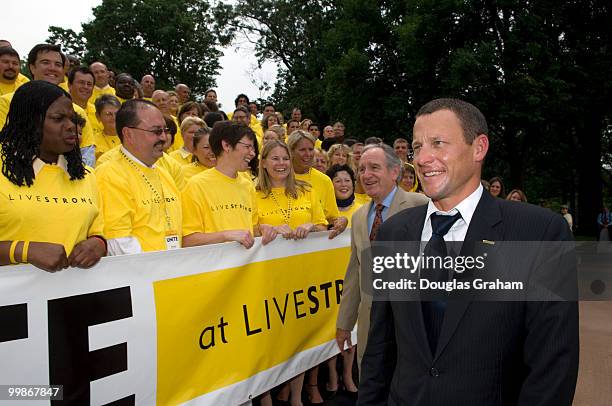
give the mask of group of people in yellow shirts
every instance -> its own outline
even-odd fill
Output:
[[[329,237],[334,238],[349,226],[352,213],[368,200],[355,174],[363,144],[358,143],[350,148],[340,143],[332,146],[328,152],[320,150],[321,141],[309,123],[283,125],[267,119],[273,112],[264,112],[263,127],[240,101],[228,120],[219,114],[199,118],[199,110],[187,101],[175,116],[164,114],[158,106],[145,98],[118,98],[110,84],[98,86],[97,75],[104,75],[105,66],[97,61],[88,68],[76,67],[68,76],[68,90],[63,85],[66,59],[57,45],[41,44],[34,47],[27,58],[32,80],[13,81],[15,89],[1,88],[0,105],[0,265],[28,263],[51,273],[68,267],[92,267],[105,255],[121,255],[235,241],[250,249],[255,243],[255,237],[261,236],[264,245],[277,238],[304,239],[311,232],[331,230]],[[301,390],[303,374],[286,387],[287,391]],[[3,55],[15,56],[11,47],[0,48],[0,62]]]

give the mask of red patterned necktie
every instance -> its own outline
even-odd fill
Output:
[[[376,205],[376,212],[369,237],[370,241],[374,241],[376,237],[376,235],[380,226],[383,222],[382,216],[382,212],[385,207],[383,204],[380,203]]]

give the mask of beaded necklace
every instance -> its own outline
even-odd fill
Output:
[[[285,220],[285,224],[289,225],[290,221],[292,212],[292,198],[291,196],[287,196],[288,206],[287,204],[287,209],[286,211],[282,208],[275,195],[273,190],[271,190],[269,195],[273,198],[272,199],[276,205],[279,209],[284,220]]]
[[[126,155],[123,150],[120,150],[121,154],[126,160],[141,176],[145,183],[149,188],[157,200],[162,205],[164,212],[167,226],[166,231],[172,230],[172,221],[168,211],[162,185],[161,195],[142,170],[138,166],[135,162]]]

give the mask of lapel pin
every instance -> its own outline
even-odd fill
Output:
[[[495,242],[494,241],[486,240],[482,240],[482,241],[484,244],[495,245]]]

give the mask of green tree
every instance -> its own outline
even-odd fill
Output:
[[[323,41],[323,33],[336,21],[336,10],[333,5],[334,1],[316,0],[239,0],[235,6],[230,18],[226,21],[228,27],[254,45],[257,57],[262,61],[267,60],[275,62],[280,65],[274,92],[270,101],[274,102],[278,108],[288,114],[294,106],[299,106],[305,115],[324,122],[329,118],[324,108],[324,85],[323,76],[327,61],[322,51]]]
[[[220,47],[229,44],[230,38],[224,27],[224,20],[228,15],[226,6],[213,7],[206,0],[103,0],[102,4],[93,9],[93,21],[82,24],[82,33],[78,34],[58,27],[50,27],[52,42],[59,42],[70,53],[85,49],[84,60],[89,63],[99,60],[118,72],[127,72],[137,79],[146,74],[152,74],[156,79],[158,88],[165,89],[173,88],[176,83],[187,83],[194,94],[201,93],[207,88],[213,86],[220,68],[219,59],[222,54]]]
[[[46,41],[47,43],[56,44],[61,44],[64,52],[70,55],[74,55],[80,59],[84,59],[86,48],[86,41],[82,34],[83,33],[77,33],[71,29],[66,29],[55,26],[50,26],[48,29],[50,35]]]
[[[307,105],[306,113],[319,119],[336,118],[346,120],[347,134],[361,138],[370,135],[382,136],[388,143],[400,135],[409,135],[415,113],[422,104],[436,97],[458,97],[474,103],[485,113],[490,125],[491,147],[484,176],[503,175],[508,186],[525,189],[532,203],[542,199],[571,203],[583,230],[588,231],[602,198],[602,142],[610,116],[609,99],[612,75],[609,28],[612,24],[609,1],[595,0],[586,2],[541,0],[527,2],[522,0],[416,0],[407,2],[395,0],[348,0],[301,2],[240,0],[236,6],[234,28],[252,36],[260,60],[273,60],[283,64],[274,96],[280,106]]]

